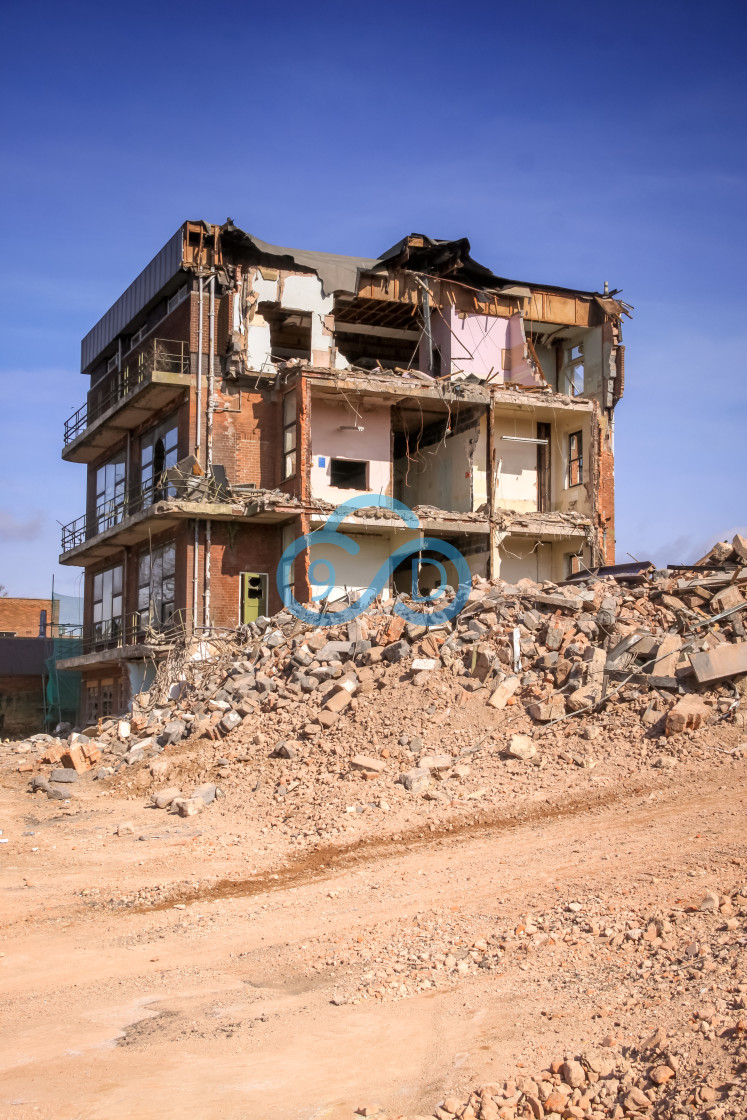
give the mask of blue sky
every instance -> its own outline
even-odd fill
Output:
[[[60,461],[63,419],[84,401],[85,383],[79,372],[79,340],[186,217],[236,223],[268,241],[373,257],[412,230],[443,238],[469,236],[475,257],[504,276],[585,288],[620,287],[637,310],[625,329],[627,394],[617,410],[617,556],[687,562],[712,541],[747,526],[745,326],[745,14],[733,3],[534,4],[522,9],[474,0],[470,5],[397,3],[158,3],[109,6],[68,2],[3,5],[2,121],[4,245],[0,300],[0,444],[4,484],[0,498],[0,580],[12,595],[45,595],[55,572],[58,589],[75,593],[81,570],[57,567],[60,525],[84,512],[84,468]]]

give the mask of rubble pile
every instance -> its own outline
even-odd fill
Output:
[[[48,778],[33,777],[32,789],[70,797],[70,782],[104,757],[94,776],[102,780],[125,774],[137,763],[146,764],[154,781],[167,779],[170,766],[157,757],[181,741],[230,744],[221,757],[205,754],[196,789],[187,795],[174,784],[156,791],[156,805],[191,816],[222,793],[218,781],[268,759],[276,761],[271,781],[252,779],[252,792],[283,798],[313,776],[379,783],[372,807],[382,808],[380,789],[385,783],[392,796],[450,802],[448,782],[463,782],[489,739],[499,743],[505,759],[543,768],[559,731],[567,737],[569,720],[586,739],[601,738],[614,721],[662,746],[657,766],[675,765],[678,743],[714,721],[742,728],[747,722],[747,645],[742,617],[747,570],[741,566],[747,542],[737,537],[732,545],[721,545],[690,571],[640,569],[552,584],[523,579],[516,585],[474,577],[465,608],[451,621],[429,626],[428,612],[444,607],[444,598],[423,608],[423,623],[406,622],[397,612],[398,600],[378,602],[350,623],[319,629],[299,621],[288,610],[209,640],[176,643],[148,692],[136,697],[128,719],[111,719],[61,740],[20,744],[20,754],[44,748],[43,760],[58,765]],[[595,757],[572,746],[558,757],[571,765],[594,767]],[[474,739],[459,741],[458,712],[472,711]],[[27,757],[18,769],[34,769]]]
[[[747,1106],[747,884],[739,883],[723,892],[708,890],[692,904],[641,912],[629,908],[629,901],[613,905],[593,894],[557,904],[546,912],[523,916],[515,928],[489,933],[485,914],[475,918],[438,912],[418,913],[415,923],[384,944],[357,950],[373,964],[349,1000],[399,998],[451,984],[481,970],[499,968],[502,977],[534,960],[546,978],[542,1017],[564,1019],[570,1009],[559,999],[563,988],[573,989],[572,1013],[583,1021],[587,1039],[582,1052],[561,1054],[533,1076],[518,1068],[510,1080],[446,1094],[434,1108],[435,1120],[628,1120],[632,1118],[724,1120],[744,1117]],[[653,1015],[657,1027],[632,1043],[621,1018],[639,1025]],[[355,961],[356,946],[323,963],[342,967]],[[360,1112],[385,1120],[383,1112],[373,1109]]]

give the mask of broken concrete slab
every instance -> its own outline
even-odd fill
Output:
[[[658,676],[673,676],[679,659],[682,646],[682,639],[677,635],[667,635],[660,643],[656,655],[656,661],[655,670]]]
[[[709,652],[695,653],[690,655],[690,661],[698,682],[702,684],[738,674],[747,672],[747,641],[733,644],[724,644]]]

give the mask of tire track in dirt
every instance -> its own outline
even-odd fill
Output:
[[[163,901],[128,908],[127,913],[151,913],[169,909],[176,905],[252,896],[283,891],[316,882],[323,882],[346,870],[379,860],[390,860],[436,843],[457,844],[466,833],[473,840],[485,839],[496,832],[507,832],[538,823],[545,824],[601,810],[664,790],[671,793],[672,785],[664,781],[645,783],[637,780],[630,784],[623,784],[601,791],[590,791],[555,802],[545,801],[523,806],[508,814],[505,810],[479,813],[479,817],[447,824],[418,826],[406,832],[380,838],[362,838],[348,845],[332,845],[317,849],[286,866],[262,872],[248,879],[222,879],[205,887],[176,889]]]

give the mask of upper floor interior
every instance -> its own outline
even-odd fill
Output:
[[[145,384],[171,385],[194,372],[203,354],[212,357],[217,377],[235,379],[252,375],[274,376],[291,363],[333,370],[397,370],[417,372],[437,382],[462,382],[558,393],[597,400],[602,409],[611,412],[623,392],[624,367],[621,321],[631,310],[616,291],[585,291],[502,278],[472,258],[468,239],[438,240],[413,233],[376,258],[351,257],[272,246],[237,228],[230,219],[221,226],[199,221],[186,221],[81,342],[81,371],[91,380],[88,400],[66,424],[65,447],[80,441],[81,434],[115,412]]]

